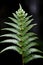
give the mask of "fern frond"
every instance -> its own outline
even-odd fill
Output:
[[[33,23],[33,19],[32,17],[31,19],[32,15],[31,16],[27,16],[28,14],[29,13],[25,13],[25,12],[22,8],[20,4],[20,8],[18,9],[19,10],[14,13],[12,13],[14,17],[13,18],[11,17],[7,17],[12,21],[10,23],[6,22],[4,23],[10,26],[12,27],[10,28],[11,27],[7,28],[4,28],[1,30],[5,31],[9,31],[13,33],[7,33],[0,36],[1,37],[10,37],[14,39],[7,39],[0,42],[1,43],[13,43],[14,45],[15,46],[11,46],[4,48],[6,49],[1,50],[0,53],[1,53],[7,50],[11,49],[18,52],[18,53],[22,55],[22,59],[23,65],[26,63],[27,63],[32,60],[38,58],[43,58],[43,56],[37,54],[33,54],[36,52],[41,53],[43,53],[42,51],[38,50],[35,46],[39,44],[35,41],[38,40],[37,34],[33,33],[35,32],[30,32],[30,31],[33,27],[37,25],[38,24],[33,24],[32,21]],[[35,47],[35,48],[34,49],[34,47]]]

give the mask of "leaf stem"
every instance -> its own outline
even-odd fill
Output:
[[[24,65],[23,54],[22,52],[22,65]]]

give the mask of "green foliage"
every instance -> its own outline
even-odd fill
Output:
[[[16,13],[13,13],[14,18],[10,17],[9,17],[11,21],[12,19],[12,23],[10,22],[11,23],[7,22],[4,23],[8,25],[12,27],[10,28],[5,28],[1,30],[5,31],[4,30],[12,32],[13,33],[7,33],[0,36],[1,37],[10,37],[13,39],[7,39],[0,42],[3,43],[12,43],[15,45],[7,47],[0,51],[0,53],[1,53],[7,50],[11,49],[16,51],[20,54],[22,55],[22,59],[23,65],[34,59],[39,58],[43,58],[42,56],[37,54],[33,54],[33,53],[38,52],[38,53],[42,53],[42,52],[34,47],[39,44],[34,40],[37,40],[38,38],[36,33],[35,35],[35,33],[30,31],[33,27],[37,25],[38,24],[32,24],[33,18],[32,20],[32,15],[30,16],[29,17],[27,13],[25,13],[25,12],[22,8],[20,4],[20,7],[17,12],[16,10]]]

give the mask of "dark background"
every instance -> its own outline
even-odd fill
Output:
[[[19,4],[20,2],[23,8],[29,15],[33,15],[34,20],[33,23],[37,23],[38,24],[37,27],[36,27],[31,30],[38,34],[39,40],[43,41],[43,0],[0,0],[0,29],[7,26],[3,24],[5,23],[3,22],[7,21],[7,17],[12,16],[12,14],[11,13],[16,11],[19,7]],[[0,55],[0,65],[5,64],[11,64],[14,65],[12,64],[17,65],[22,65],[21,58],[21,57],[17,52],[13,51],[7,51],[1,54]],[[30,65],[34,64],[38,64],[38,65],[42,63],[42,65],[43,65],[43,60],[41,59],[36,59],[38,60],[34,60],[28,63],[29,65],[32,64]],[[1,49],[7,46],[8,45],[0,45],[0,47]],[[5,33],[0,30],[0,34],[2,34]]]

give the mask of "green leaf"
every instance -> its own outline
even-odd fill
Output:
[[[18,30],[11,28],[4,28],[1,30],[6,30],[10,31],[14,33],[20,34],[18,31]]]
[[[29,21],[29,19],[33,16],[31,15],[27,17],[26,17],[24,22],[27,23],[25,22]]]
[[[24,15],[25,17],[23,18],[26,18],[28,14],[29,13],[25,13]]]
[[[12,13],[15,18],[18,19],[17,15],[14,13]]]
[[[12,39],[8,39],[0,42],[1,43],[12,43],[18,45],[20,47],[22,46],[20,45],[18,40]]]
[[[26,18],[24,14],[23,26],[25,27],[26,23],[28,22],[32,23],[28,20],[32,17],[32,15],[27,17]]]
[[[1,53],[8,50],[12,50],[16,51],[20,54],[22,54],[22,51],[19,47],[15,46],[11,46],[4,48],[0,53]]]
[[[39,38],[37,37],[32,37],[28,38],[27,40],[25,40],[23,44],[27,45],[28,44],[31,42],[36,40],[37,39]]]
[[[24,27],[26,27],[35,19],[32,19],[28,21],[24,24]]]
[[[32,54],[24,58],[24,62],[25,64],[35,59],[39,58],[43,58],[43,56],[34,54],[32,56]]]
[[[36,52],[43,53],[43,52],[35,48],[30,48],[29,50],[29,54]]]
[[[22,39],[23,41],[31,37],[32,36],[38,35],[32,32],[28,32],[30,33],[25,33],[27,34],[23,36]]]
[[[20,3],[19,4],[19,10],[22,10],[22,7]]]
[[[4,23],[9,25],[17,29],[21,29],[20,28],[17,24],[13,23],[4,22]]]
[[[25,45],[26,44],[23,45],[24,49],[23,50],[25,51],[34,46],[39,45],[35,42],[30,42],[29,44]]]
[[[20,41],[20,38],[15,34],[3,34],[5,35],[1,35],[0,37],[11,37]]]
[[[30,48],[29,50],[29,48],[25,50],[24,53],[24,57],[25,57],[31,54],[36,52],[41,53],[43,53],[43,52],[35,48]]]
[[[38,24],[32,24],[30,25],[24,29],[23,33],[21,34],[24,35],[29,31],[35,26]]]
[[[18,24],[18,21],[14,18],[10,17],[8,18],[14,22],[14,23]]]

